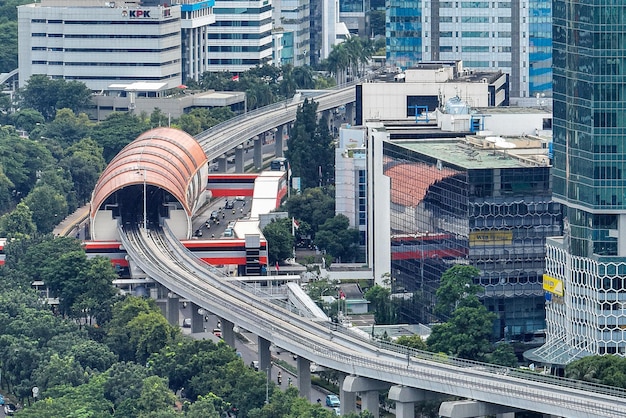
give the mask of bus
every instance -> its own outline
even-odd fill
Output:
[[[270,170],[275,171],[287,171],[288,169],[288,163],[287,159],[283,157],[279,157],[272,160],[270,164]]]

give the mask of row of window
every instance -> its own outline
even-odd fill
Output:
[[[471,1],[455,2],[445,1],[439,3],[439,8],[489,8],[491,3],[491,8],[511,8],[511,2],[498,2],[478,1]]]
[[[57,48],[41,46],[37,46],[31,47],[32,51],[41,51],[64,52],[89,53],[123,53],[127,52],[138,53],[160,53],[175,50],[180,50],[180,45],[176,45],[167,48],[159,49],[137,48],[139,49],[129,48],[122,49],[104,48]]]
[[[66,38],[67,39],[163,39],[171,37],[180,37],[180,31],[157,35],[141,35],[119,34],[58,34],[36,33],[31,34],[32,37]]]
[[[43,60],[33,60],[31,63],[34,65],[45,65],[68,66],[81,66],[104,67],[165,67],[169,66],[173,64],[180,63],[180,59],[170,60],[172,61],[151,63],[129,62],[87,62],[83,61],[79,62],[47,61]]]
[[[180,20],[176,18],[175,19],[161,20],[133,19],[119,20],[112,20],[108,21],[100,20],[95,21],[93,20],[64,20],[66,21],[58,20],[35,19],[31,19],[31,23],[57,24],[76,25],[94,26],[97,25],[146,25],[157,25],[177,22]]]

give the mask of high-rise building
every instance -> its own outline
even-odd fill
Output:
[[[567,0],[555,0],[553,4],[554,140],[554,198],[564,205],[564,235],[547,241],[547,262],[545,275],[547,332],[545,345],[533,353],[534,358],[553,365],[563,365],[587,355],[617,354],[626,356],[626,146],[623,135],[626,124],[626,75],[621,57],[626,53],[626,33],[621,29],[626,23],[626,3],[617,0],[578,2]]]
[[[213,72],[225,71],[234,72],[243,72],[258,65],[273,64],[272,9],[272,2],[268,0],[245,0],[241,1],[225,0],[215,0],[214,12],[216,17],[216,22],[207,28],[209,59],[207,70]]]
[[[92,90],[102,90],[112,83],[131,83],[140,81],[161,82],[172,88],[182,83],[181,49],[181,6],[145,5],[139,2],[125,2],[85,0],[43,0],[39,2],[18,7],[19,83],[22,88],[33,74],[43,74],[51,77],[83,82]]]
[[[273,18],[274,32],[282,31],[282,49],[280,61],[274,63],[278,65],[290,64],[294,66],[309,65],[311,55],[310,36],[310,4],[309,0],[272,0],[273,12]]]
[[[389,0],[386,17],[387,64],[405,69],[413,66],[421,61],[462,60],[466,69],[477,70],[497,69],[510,74],[511,97],[551,96],[551,0],[511,1],[463,1]]]

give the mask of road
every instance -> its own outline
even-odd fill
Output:
[[[280,360],[289,364],[295,368],[296,366],[296,361],[291,353],[284,351],[277,353],[275,351],[271,353],[273,359],[270,379],[283,390],[287,389],[289,382],[289,378],[291,378],[291,384],[297,387],[298,381],[297,376],[292,374],[287,370],[277,365],[275,360]],[[246,365],[251,365],[253,360],[258,360],[258,352],[257,337],[252,333],[245,330],[240,330],[235,340],[235,347],[237,352],[240,353],[242,360]],[[208,314],[205,328],[207,332],[191,334],[190,328],[182,328],[183,334],[190,335],[194,338],[199,339],[209,339],[217,343],[221,340],[210,331],[219,327],[217,315]],[[309,402],[315,403],[319,398],[323,405],[327,392],[312,384]],[[191,318],[190,303],[185,306],[181,303],[179,314],[181,327],[184,318]],[[282,377],[282,384],[278,385],[277,380],[277,375],[280,370]]]

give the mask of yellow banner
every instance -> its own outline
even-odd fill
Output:
[[[544,274],[543,277],[543,289],[558,296],[562,297],[564,293],[563,281]]]
[[[475,231],[469,233],[469,240],[470,246],[483,245],[512,245],[513,235],[512,231]]]

